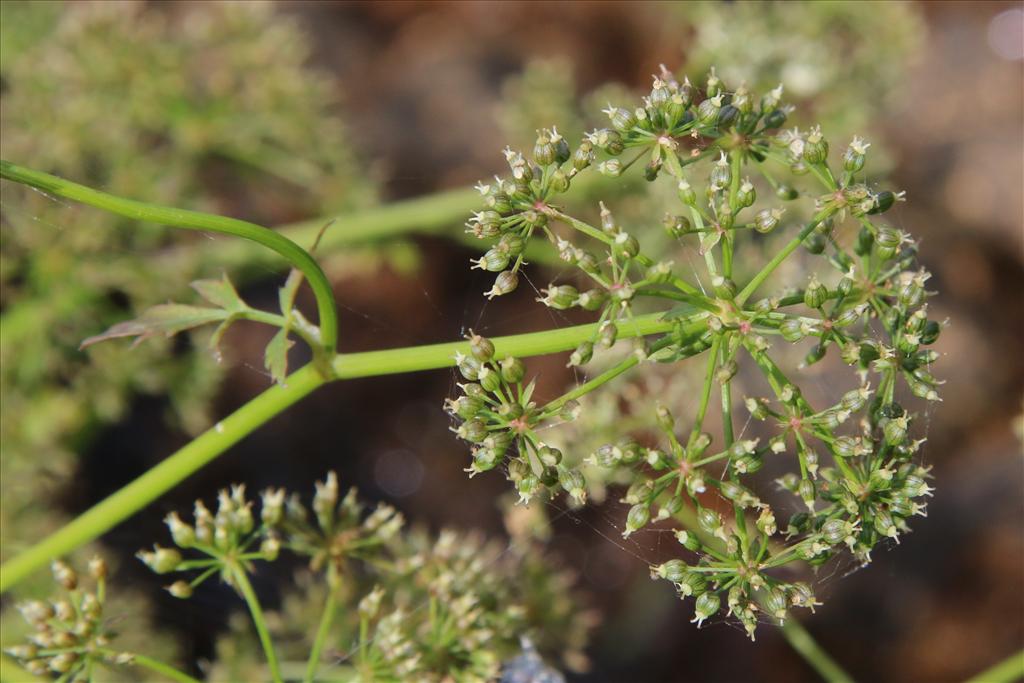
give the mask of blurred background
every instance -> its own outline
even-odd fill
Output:
[[[956,681],[980,671],[1024,645],[1024,304],[1024,10],[1020,3],[426,3],[3,2],[0,6],[0,144],[3,158],[137,199],[221,213],[275,226],[368,210],[386,203],[454,189],[443,209],[430,209],[390,240],[329,246],[318,254],[333,280],[341,309],[343,352],[451,340],[471,328],[490,335],[525,332],[584,319],[553,320],[527,290],[485,307],[486,278],[468,270],[475,251],[459,235],[475,197],[460,190],[503,169],[502,147],[532,145],[535,128],[556,124],[571,141],[599,121],[605,101],[646,89],[660,62],[699,81],[713,64],[728,85],[746,81],[755,91],[784,81],[798,124],[820,123],[837,151],[856,133],[873,142],[870,166],[909,196],[891,221],[921,239],[921,260],[932,270],[933,317],[951,320],[938,343],[944,401],[928,412],[925,457],[934,467],[936,495],[913,532],[862,571],[820,577],[821,608],[804,624],[858,681]],[[269,331],[247,328],[228,333],[224,360],[213,359],[200,338],[76,350],[80,340],[154,303],[187,296],[187,282],[228,270],[252,305],[273,306],[281,275],[277,264],[217,239],[137,225],[2,183],[0,281],[2,387],[0,515],[4,560],[137,476],[271,384],[261,365]],[[465,480],[466,450],[454,438],[440,404],[456,382],[451,370],[332,384],[271,422],[92,548],[114,558],[134,636],[192,668],[222,652],[231,595],[215,587],[186,604],[171,599],[130,555],[163,534],[162,516],[239,480],[255,491],[272,484],[306,490],[330,468],[372,500],[386,500],[426,528],[476,528],[503,540],[516,526],[499,503],[510,487],[496,474]],[[619,548],[620,506],[613,503],[569,514],[557,503],[547,508],[553,552],[576,573],[587,610],[600,614],[578,681],[809,681],[817,678],[776,632],[763,627],[755,644],[724,622],[698,630],[668,584],[647,579],[659,549],[643,542]],[[654,245],[661,213],[638,184],[609,187],[627,218],[651,222]],[[573,379],[558,357],[530,362],[552,394]],[[259,588],[274,605],[284,589],[270,575]],[[4,596],[4,641],[19,628]],[[539,288],[552,276],[541,263],[528,273]]]

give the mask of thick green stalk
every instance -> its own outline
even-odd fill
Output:
[[[1024,679],[1024,650],[1016,652],[1006,659],[986,670],[969,679],[966,683],[1013,683]]]
[[[0,177],[18,182],[58,196],[131,218],[180,228],[209,231],[235,235],[260,244],[278,253],[306,277],[316,297],[322,344],[327,351],[334,353],[337,340],[337,314],[331,285],[321,268],[308,252],[286,237],[272,230],[242,220],[168,207],[157,206],[114,196],[52,175],[18,166],[7,161],[0,160]]]
[[[51,561],[98,537],[150,503],[276,415],[327,381],[312,366],[308,366],[287,377],[285,384],[272,387],[137,479],[91,508],[64,527],[0,566],[0,593],[5,592],[28,575]],[[336,380],[410,372],[454,366],[456,352],[469,353],[469,342],[461,341],[435,345],[336,355],[332,363]],[[593,337],[597,330],[597,323],[493,339],[497,357],[514,356],[525,357],[566,351]],[[620,326],[619,338],[627,338],[662,333],[671,330],[677,321],[664,321],[658,313],[638,317]]]
[[[781,629],[783,634],[789,644],[828,683],[854,683],[854,679],[842,669],[820,645],[815,641],[801,624],[794,618],[787,618]]]
[[[272,680],[276,683],[283,683],[277,658],[261,606],[244,569],[236,564],[229,565],[231,578],[238,587],[250,611],[250,614],[266,657]]]
[[[97,504],[57,531],[0,566],[0,594],[34,571],[107,531],[153,501],[270,419],[321,385],[325,381],[310,365],[288,376],[286,384],[273,386],[163,461],[118,491]]]
[[[333,362],[335,376],[339,379],[344,379],[419,371],[454,366],[454,354],[459,353],[470,355],[469,341],[462,341],[423,346],[338,355]],[[500,359],[510,356],[525,357],[550,354],[570,350],[595,336],[599,327],[597,323],[490,339],[495,346],[495,358]],[[663,333],[671,330],[676,321],[663,319],[662,314],[656,313],[636,317],[629,321],[620,322],[618,338],[628,338]]]

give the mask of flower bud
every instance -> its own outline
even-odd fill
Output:
[[[716,381],[723,385],[729,382],[738,373],[738,365],[735,360],[730,359],[730,360],[724,362],[717,370],[715,374]]]
[[[490,448],[475,448],[472,452],[473,461],[470,468],[470,478],[473,474],[492,470],[501,460],[503,455]]]
[[[260,552],[265,560],[271,562],[276,560],[279,555],[281,547],[281,541],[277,536],[272,535],[265,538],[260,545]]]
[[[501,375],[505,382],[512,384],[518,383],[524,378],[526,369],[524,362],[517,358],[511,357],[507,357],[500,363],[501,371]]]
[[[665,406],[660,403],[656,404],[656,415],[657,421],[660,427],[667,432],[671,432],[674,430],[675,422],[674,418],[670,411]]]
[[[781,217],[785,211],[781,209],[763,209],[755,215],[754,222],[754,226],[757,231],[764,234],[770,233],[779,225]]]
[[[725,152],[722,152],[719,159],[713,167],[710,175],[709,182],[711,190],[716,191],[721,191],[729,187],[731,180],[731,169],[727,158]]]
[[[384,590],[379,586],[375,586],[373,590],[362,598],[358,605],[358,611],[361,618],[371,620],[375,618],[379,612],[384,594]]]
[[[885,510],[876,510],[873,525],[875,530],[882,536],[895,539],[899,536],[899,531],[890,513]]]
[[[558,467],[559,485],[574,499],[580,504],[585,503],[586,497],[586,487],[585,480],[580,470]]]
[[[598,332],[599,342],[603,348],[609,348],[614,345],[617,338],[618,328],[614,322],[608,320],[601,324]]]
[[[888,445],[893,446],[901,444],[906,437],[909,421],[909,419],[905,414],[887,421],[883,429],[885,441]]]
[[[787,115],[785,111],[781,109],[774,109],[764,117],[765,129],[777,129],[782,127],[786,123]]]
[[[797,198],[798,194],[797,190],[788,184],[780,184],[776,189],[776,196],[780,199],[789,201]]]
[[[195,542],[196,538],[194,529],[179,518],[177,512],[171,512],[164,520],[170,531],[174,542],[178,547],[185,548],[191,547]]]
[[[606,290],[594,288],[579,294],[575,302],[575,304],[588,311],[594,311],[599,309],[606,303],[608,296]]]
[[[750,453],[739,456],[732,463],[733,470],[738,474],[741,475],[753,474],[759,471],[763,466],[763,459],[758,453]]]
[[[636,257],[639,252],[639,245],[638,241],[635,237],[624,232],[620,232],[615,237],[612,243],[612,252],[619,258],[628,260]]]
[[[882,214],[889,210],[895,202],[900,197],[896,194],[890,191],[883,191],[873,196],[873,205],[871,209],[866,212],[870,215]],[[904,195],[901,191],[900,196]]]
[[[737,199],[741,207],[749,207],[753,205],[756,200],[756,191],[753,185],[748,178],[744,179],[738,190]]]
[[[579,294],[575,287],[568,285],[549,285],[547,289],[543,291],[544,296],[536,300],[554,310],[564,310],[570,308],[575,302]]]
[[[572,161],[574,170],[578,172],[584,170],[593,162],[595,157],[593,149],[593,144],[588,140],[583,140],[573,154]]]
[[[660,578],[662,578],[674,583],[678,583],[683,580],[689,569],[688,565],[680,559],[674,559],[666,562],[653,568],[652,574]]]
[[[860,138],[855,136],[844,153],[843,160],[843,166],[845,171],[849,173],[854,173],[858,172],[864,167],[866,152],[870,145]]]
[[[615,178],[619,177],[623,171],[621,162],[617,159],[611,159],[599,163],[597,167],[598,172],[606,177]]]
[[[712,286],[715,292],[715,295],[721,299],[732,299],[735,295],[737,291],[736,283],[730,278],[719,275],[715,275],[712,279]]]
[[[678,542],[687,549],[695,552],[701,549],[701,545],[699,538],[694,534],[685,530],[676,530],[675,535]]]
[[[560,168],[554,171],[549,177],[548,186],[554,193],[564,193],[569,189],[571,182],[569,176]]]
[[[804,292],[804,304],[810,308],[818,309],[826,302],[828,295],[828,289],[814,277],[812,277]]]
[[[506,270],[499,273],[491,289],[484,293],[490,299],[507,294],[515,290],[518,285],[518,275],[512,271]]]
[[[165,587],[165,590],[175,598],[184,599],[190,598],[193,594],[193,589],[189,583],[183,580],[179,580]]]
[[[685,179],[680,179],[677,188],[677,193],[680,200],[684,205],[691,206],[695,206],[696,202],[696,193],[690,185]]]
[[[63,652],[51,658],[48,665],[51,670],[57,673],[62,674],[68,673],[76,663],[79,657],[78,653],[70,652]]]
[[[644,504],[635,504],[629,511],[627,516],[625,529],[622,535],[626,539],[633,533],[646,525],[650,520],[650,510],[648,505]]]
[[[889,226],[880,226],[877,231],[877,235],[874,240],[878,255],[882,259],[887,260],[893,257],[904,239],[902,232]]]
[[[333,525],[339,494],[337,475],[334,471],[330,471],[323,482],[318,481],[314,482],[315,492],[312,503],[312,507],[321,528],[328,531]]]
[[[473,443],[478,443],[487,437],[488,432],[487,427],[482,420],[467,420],[463,423],[455,430],[458,437],[466,441]]]
[[[777,531],[777,526],[776,519],[770,507],[763,507],[756,522],[756,527],[759,531],[767,536],[773,536]]]
[[[816,488],[813,482],[809,479],[804,478],[799,482],[797,489],[797,493],[811,512],[814,512],[816,496]]]
[[[759,505],[760,501],[750,490],[735,482],[731,481],[722,481],[720,487],[720,491],[723,497],[733,502],[741,508],[746,508]]]
[[[779,330],[784,339],[788,342],[793,343],[800,341],[806,336],[804,326],[801,320],[794,318],[788,318],[780,325]]]
[[[525,409],[519,402],[502,402],[499,406],[497,412],[502,419],[510,421],[515,420],[523,416]]]
[[[508,195],[504,192],[496,191],[485,196],[484,203],[487,208],[501,216],[510,214],[513,210],[513,206]],[[491,222],[496,231],[500,228],[500,220]]]
[[[803,157],[808,163],[815,164],[823,163],[827,159],[829,147],[827,141],[823,138],[820,127],[816,126],[809,133],[805,141],[803,152]]]
[[[593,344],[590,342],[582,342],[572,353],[567,367],[580,366],[585,364],[590,361],[593,355]]]
[[[705,592],[696,598],[695,609],[695,616],[691,623],[697,623],[698,627],[702,624],[702,622],[716,614],[720,608],[721,601],[717,593]]]
[[[562,407],[559,413],[561,419],[567,422],[575,421],[579,416],[582,410],[582,408],[579,402],[575,400],[568,400]]]
[[[52,573],[56,582],[66,590],[70,591],[75,589],[78,584],[77,572],[66,562],[59,560],[54,560],[51,565]]]
[[[538,134],[533,152],[533,158],[536,164],[543,167],[555,162],[556,154],[555,146],[552,142],[550,132],[546,130],[540,130]]]
[[[33,600],[18,605],[17,608],[25,621],[32,625],[41,624],[54,617],[54,609],[48,604],[38,600]]]
[[[708,533],[718,535],[722,527],[722,523],[721,516],[713,510],[701,506],[698,511],[698,523],[701,529]]]
[[[150,552],[146,551],[141,551],[135,555],[148,566],[154,572],[160,574],[168,573],[175,570],[182,561],[180,553],[176,550],[158,546],[154,546],[154,551]]]
[[[717,123],[718,117],[722,107],[722,95],[714,96],[710,96],[699,104],[697,110],[697,118],[702,126],[710,126]]]
[[[610,106],[604,112],[609,118],[612,126],[618,131],[622,133],[628,132],[636,125],[637,121],[635,115],[629,110],[625,108],[615,108]]]
[[[90,575],[95,581],[101,581],[105,580],[108,574],[108,567],[105,561],[100,556],[95,556],[88,562],[88,567]]]
[[[494,344],[488,339],[479,335],[474,334],[470,331],[469,343],[470,341],[470,352],[475,359],[481,362],[489,361],[494,356]]]

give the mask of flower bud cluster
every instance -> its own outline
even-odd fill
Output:
[[[17,608],[32,630],[24,643],[5,648],[4,652],[13,658],[31,674],[42,677],[54,676],[62,680],[77,680],[86,675],[97,663],[120,664],[127,655],[109,649],[112,634],[107,630],[103,614],[106,594],[107,564],[97,556],[89,562],[88,577],[94,584],[92,590],[87,590],[77,572],[68,564],[62,561],[54,561],[51,566],[54,579],[61,589],[60,596],[48,601],[33,600],[19,604]]]
[[[263,494],[264,522],[270,534],[281,537],[284,546],[293,552],[309,559],[309,566],[314,572],[327,571],[327,581],[332,584],[340,580],[347,571],[347,563],[353,556],[367,561],[380,554],[404,527],[404,516],[393,507],[382,503],[371,509],[359,500],[356,488],[351,488],[341,497],[336,473],[331,471],[322,482],[316,482],[310,512],[296,493],[286,496],[284,489],[268,490]]]
[[[657,371],[637,359],[675,363],[709,352],[697,410],[689,421],[677,420],[666,407],[639,409],[643,396],[630,399],[633,419],[641,412],[656,417],[656,427],[585,446],[597,434],[615,433],[619,396],[591,415],[585,409],[575,432],[574,447],[554,458],[535,434],[560,401],[538,408],[528,399],[533,392],[503,381],[492,359],[458,358],[466,394],[448,402],[449,411],[463,420],[456,432],[475,445],[471,474],[505,464],[524,501],[539,487],[587,466],[587,481],[579,474],[579,498],[617,483],[626,483],[623,537],[639,533],[652,525],[689,520],[677,533],[683,552],[697,555],[696,561],[672,560],[653,569],[654,576],[672,581],[684,597],[695,597],[697,624],[723,610],[753,633],[761,613],[782,621],[790,609],[818,604],[806,583],[780,580],[772,570],[792,563],[816,566],[843,552],[867,563],[874,546],[907,532],[910,517],[923,514],[928,470],[913,461],[922,441],[913,437],[916,415],[897,402],[897,388],[928,401],[938,400],[939,380],[931,373],[942,323],[928,317],[928,273],[917,265],[914,239],[878,218],[905,195],[868,184],[865,170],[870,144],[856,136],[846,147],[834,148],[820,127],[784,128],[793,109],[782,102],[782,86],[756,97],[742,83],[731,90],[712,69],[701,89],[663,69],[638,107],[608,106],[609,127],[587,133],[576,149],[550,154],[542,130],[530,172],[519,154],[507,152],[514,179],[497,182],[501,188],[536,186],[532,193],[473,223],[477,236],[498,238],[493,250],[520,252],[534,232],[516,212],[539,211],[543,231],[561,258],[593,285],[551,284],[538,300],[556,311],[576,307],[598,314],[595,335],[571,352],[569,366],[592,362],[595,345],[609,347],[628,332],[635,308],[661,310],[673,329],[653,342],[638,340],[635,354],[570,394],[576,400],[623,372]],[[680,204],[662,222],[670,238],[702,255],[706,274],[652,260],[603,203],[593,224],[567,214],[555,201],[548,181],[559,171],[574,180],[592,167],[613,178],[639,167],[648,181],[667,181]],[[855,378],[826,408],[813,407],[801,390],[796,373],[823,360],[831,352],[854,370]],[[752,299],[787,258],[803,258],[800,279],[778,294]],[[760,488],[759,473],[769,459],[789,469],[777,482],[794,498],[780,505],[777,494]],[[694,404],[690,382],[666,380],[665,405]],[[738,437],[735,421],[742,407],[766,428],[754,438]],[[753,373],[772,390],[770,396],[743,396],[732,388]],[[706,416],[714,405],[721,405],[722,434],[712,435]],[[778,519],[769,502],[781,511],[791,502],[794,512]],[[790,345],[804,360],[788,364]],[[802,216],[812,216],[804,225],[785,225]],[[789,212],[779,202],[796,202]],[[774,233],[791,232],[778,242]]]
[[[457,368],[467,382],[459,385],[462,394],[445,402],[445,409],[460,423],[451,429],[459,438],[472,444],[472,462],[466,470],[470,477],[503,465],[507,468],[508,478],[515,485],[521,503],[527,504],[541,492],[553,496],[564,490],[579,504],[585,503],[586,485],[580,470],[563,466],[561,451],[546,444],[540,439],[539,430],[555,421],[574,420],[577,405],[572,401],[554,402],[540,408],[533,400],[535,380],[524,385],[526,369],[522,361],[511,356],[498,360],[493,343],[488,339],[471,332],[469,336],[469,355],[458,353],[455,358]]]

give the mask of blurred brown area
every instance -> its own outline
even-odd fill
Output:
[[[823,607],[805,624],[839,663],[861,681],[955,681],[976,673],[1024,645],[1024,460],[1012,426],[1024,409],[1024,251],[1022,62],[1003,58],[991,47],[991,19],[1017,3],[929,3],[922,6],[928,26],[924,55],[908,76],[901,106],[883,117],[884,145],[895,157],[894,185],[909,192],[891,220],[922,239],[922,260],[933,269],[934,311],[952,322],[939,341],[944,402],[930,414],[926,457],[934,466],[936,497],[901,545],[877,554],[871,567],[824,582]],[[336,74],[362,158],[372,161],[392,200],[466,184],[499,170],[502,141],[494,115],[502,81],[535,56],[562,56],[573,63],[581,92],[612,79],[643,88],[659,62],[680,63],[687,38],[659,20],[661,5],[642,3],[343,3],[291,2],[281,8],[301,18],[316,39],[316,62]],[[410,517],[431,525],[473,526],[503,533],[496,499],[508,488],[498,475],[465,480],[466,453],[451,435],[440,404],[455,380],[450,371],[342,383],[327,388],[269,424],[167,498],[147,519],[120,528],[107,540],[132,551],[156,534],[163,514],[231,480],[246,480],[254,490],[272,484],[305,488],[330,467],[372,496],[391,499]],[[645,559],[624,553],[600,535],[616,536],[599,509],[556,521],[557,544],[605,616],[590,651],[593,667],[580,681],[812,681],[817,677],[774,631],[765,627],[752,645],[740,630],[719,624],[700,630],[689,624],[690,606],[677,601],[669,586],[648,582]],[[451,340],[469,326],[493,335],[541,328],[550,321],[526,296],[482,307],[484,280],[465,268],[470,254],[444,241],[422,240],[423,267],[414,279],[386,273],[336,283],[347,350]],[[155,459],[172,448],[142,404],[131,423],[109,433],[97,449],[110,472],[123,452],[125,482],[151,464],[127,456],[142,449]],[[194,656],[209,655],[210,610],[227,596],[211,596],[208,603],[164,603],[164,619],[189,632]],[[234,371],[219,402],[221,413],[235,408],[265,386],[265,378],[244,366]],[[123,483],[100,477],[75,505],[82,507]],[[560,380],[560,361],[539,359],[535,366],[553,386]],[[276,296],[270,284],[252,302]],[[259,358],[259,340],[250,340],[252,358]]]

